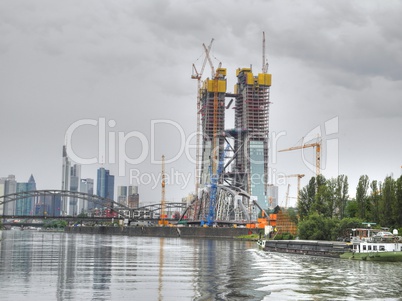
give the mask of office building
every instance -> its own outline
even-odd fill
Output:
[[[85,178],[87,179],[81,179],[80,182],[80,192],[92,195],[94,194],[94,180],[89,178]],[[82,208],[83,212],[87,212],[92,210],[92,209],[96,208],[96,204],[94,202],[88,201],[82,201]]]
[[[74,192],[80,192],[81,176],[81,167],[79,164],[75,164],[71,166],[70,170],[69,191]],[[69,211],[68,209],[69,214],[75,216],[81,213],[82,213],[83,207],[83,201],[78,198],[71,197],[69,201]]]
[[[4,189],[4,195],[12,194],[17,192],[17,183],[14,175],[10,175],[6,178],[2,178],[2,181],[4,186],[3,191]],[[9,203],[5,203],[3,207],[3,211],[4,215],[13,215],[15,214],[16,206],[16,202],[7,202]]]
[[[267,188],[267,193],[268,207],[266,208],[272,209],[278,206],[278,186],[277,186],[270,184]],[[265,207],[264,209],[266,209]]]
[[[117,193],[117,202],[124,205],[129,207],[130,208],[138,208],[139,206],[139,201],[138,186],[135,186],[132,185],[128,186],[118,186]]]
[[[106,169],[102,167],[97,170],[97,194],[98,196],[112,200],[114,200],[114,175],[111,175],[109,170],[106,170]],[[108,205],[106,203],[105,202],[104,206]]]
[[[18,215],[33,215],[34,213],[35,201],[33,197],[26,197],[28,198],[23,198],[16,201],[15,204],[15,214]],[[31,175],[27,183],[17,183],[16,188],[16,193],[21,192],[32,191],[36,190],[36,184],[33,175]]]

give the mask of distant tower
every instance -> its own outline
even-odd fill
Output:
[[[89,178],[85,178],[87,179],[81,179],[80,182],[80,192],[87,193],[85,194],[93,195],[94,193],[94,180]],[[82,206],[82,208],[84,212],[89,211],[95,208],[96,207],[94,203],[89,201],[83,201]]]
[[[97,170],[97,195],[101,197],[107,198],[113,200],[114,198],[114,175],[110,175],[109,171],[102,167]]]
[[[26,198],[17,200],[15,207],[16,213],[16,215],[33,215],[34,213],[34,206],[35,206],[33,197],[30,197]],[[36,183],[32,174],[31,175],[27,183],[17,183],[16,190],[16,192],[21,192],[32,191],[36,190]]]
[[[117,189],[117,202],[126,206],[127,206],[128,201],[127,198],[127,186],[118,186]]]
[[[139,206],[139,199],[138,186],[128,186],[128,207],[131,208],[138,208]]]
[[[0,196],[5,195],[5,178],[0,178]],[[4,204],[0,204],[0,216],[4,214]]]
[[[4,195],[12,194],[17,192],[17,183],[14,175],[9,175],[8,177],[4,179]],[[15,214],[16,204],[16,202],[9,202],[4,204],[4,208],[3,208],[5,216],[6,215],[11,215]]]
[[[81,165],[77,164],[75,164],[71,166],[70,173],[70,185],[69,190],[73,192],[79,192],[80,190],[81,176]],[[81,213],[83,208],[83,201],[78,199],[79,198],[70,198],[69,207],[69,213],[74,216],[75,216]]]
[[[278,206],[278,186],[272,185],[272,184],[267,186],[267,194],[268,208],[271,209],[276,208],[274,207]]]
[[[62,175],[62,185],[61,190],[68,191],[70,190],[70,185],[71,167],[71,163],[69,158],[68,158],[65,145],[63,145],[62,158],[63,156]],[[69,201],[69,197],[62,197],[61,204],[61,215],[70,215],[69,208],[70,210]]]

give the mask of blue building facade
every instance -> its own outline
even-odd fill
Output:
[[[15,214],[18,215],[34,215],[35,201],[33,197],[28,197],[26,198],[20,199],[16,202],[15,207]],[[23,192],[36,190],[36,183],[34,178],[32,174],[27,183],[17,183],[16,188],[16,192]]]
[[[114,200],[114,175],[111,175],[109,170],[108,170],[104,168],[99,168],[97,171],[97,194],[98,196]]]

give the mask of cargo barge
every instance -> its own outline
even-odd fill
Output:
[[[394,229],[394,233],[386,232],[379,232],[375,235],[371,235],[373,231],[369,229],[352,229],[353,233],[350,243],[334,241],[291,240],[259,240],[257,243],[263,250],[271,252],[291,253],[298,254],[338,258],[354,260],[373,261],[398,262],[402,262],[402,238],[398,235],[398,231]]]
[[[340,258],[340,255],[345,253],[350,252],[351,246],[345,242],[327,241],[298,240],[259,240],[258,244],[263,250],[272,252],[289,253],[308,255],[330,257],[336,258]]]

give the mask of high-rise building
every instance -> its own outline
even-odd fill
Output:
[[[38,202],[35,205],[34,209],[35,215],[39,215],[60,216],[61,210],[60,211],[61,203],[61,195],[58,193],[54,193],[50,194],[44,195],[40,197]]]
[[[225,98],[227,82],[226,81],[226,68],[218,68],[214,79],[206,79],[202,88],[200,98],[202,107],[201,110],[202,132],[203,135],[201,171],[201,187],[202,187],[210,183],[210,176],[211,174],[215,175],[218,169],[218,163],[224,150],[224,145],[225,139],[224,135],[225,125]]]
[[[134,186],[130,185],[131,186],[118,186],[117,193],[117,202],[131,208],[138,208],[139,204],[139,201],[138,186]]]
[[[17,183],[14,175],[10,175],[6,178],[3,178],[4,184],[4,195],[6,195],[16,193],[17,189]],[[3,209],[4,215],[14,215],[15,213],[16,206],[16,202],[9,202],[4,204]]]
[[[234,155],[231,171],[224,176],[227,181],[231,181],[231,185],[245,191],[250,195],[256,197],[261,208],[268,208],[267,194],[268,180],[268,144],[269,122],[269,92],[271,84],[271,74],[263,73],[254,76],[251,68],[244,68],[236,70],[237,81],[233,94],[226,94],[226,69],[218,68],[214,79],[205,81],[201,93],[203,137],[202,150],[201,179],[201,188],[211,182],[210,175],[215,175],[219,167],[219,161],[223,161],[223,156],[225,139],[233,139],[234,143],[232,151]],[[235,99],[235,129],[225,130],[225,99],[229,96]],[[220,178],[220,183],[224,180]]]
[[[128,187],[128,207],[131,208],[138,208],[139,206],[139,197],[138,186],[135,186],[131,185],[129,186]]]
[[[277,186],[270,184],[267,188],[267,192],[268,208],[272,209],[278,206],[278,186]]]
[[[92,195],[94,194],[94,180],[89,178],[85,179],[81,179],[80,182],[80,192]],[[85,212],[90,211],[96,207],[94,203],[90,201],[83,201],[81,210]]]
[[[63,159],[62,164],[63,162],[62,169],[62,185],[61,190],[68,191],[70,190],[70,183],[71,167],[71,163],[69,158],[68,158],[65,145],[63,145],[62,155]],[[61,202],[61,215],[70,215],[70,208],[69,201],[70,201],[69,197],[63,196]]]
[[[75,192],[79,192],[80,190],[81,169],[81,165],[77,164],[75,164],[71,166],[70,171],[70,180],[69,191]],[[75,198],[71,197],[69,203],[69,214],[74,216],[79,214],[82,212],[83,206],[83,201],[78,198]]]
[[[16,201],[15,208],[15,214],[18,215],[33,215],[34,213],[34,209],[35,205],[33,197],[28,197],[26,198],[19,199]],[[17,183],[16,188],[16,192],[23,192],[36,190],[36,183],[34,178],[32,174],[31,175],[27,183]]]
[[[110,175],[109,171],[102,167],[97,170],[97,195],[101,197],[107,198],[111,200],[115,199],[114,198],[114,175]]]
[[[234,148],[235,158],[233,172],[233,185],[242,189],[252,195],[257,197],[259,206],[263,208],[268,208],[267,194],[268,180],[268,145],[269,123],[269,101],[271,81],[271,74],[265,73],[260,73],[254,77],[251,68],[237,69],[237,83],[235,86],[235,117]]]
[[[0,196],[5,195],[5,178],[0,178]],[[0,216],[3,215],[4,211],[4,204],[0,204]]]
[[[118,186],[117,189],[117,202],[124,205],[127,205],[127,186]]]

